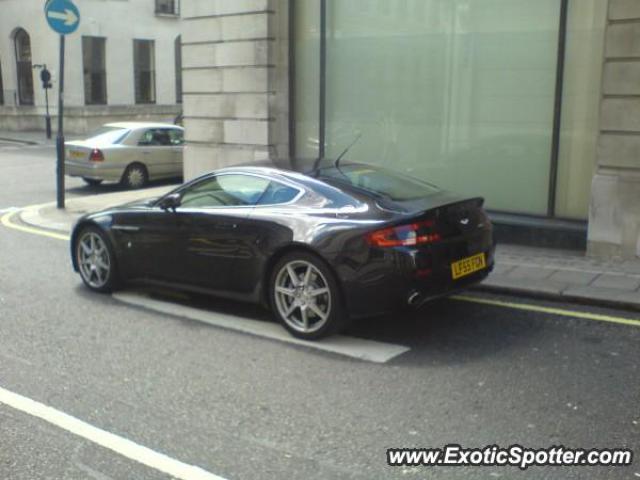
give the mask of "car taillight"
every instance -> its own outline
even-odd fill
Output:
[[[369,233],[366,237],[368,243],[373,246],[380,247],[413,246],[437,242],[441,239],[440,234],[434,231],[434,220],[426,220],[404,225],[382,229]]]
[[[100,149],[93,149],[89,157],[90,161],[95,162],[100,162],[104,161],[104,156]]]

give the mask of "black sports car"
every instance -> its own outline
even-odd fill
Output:
[[[72,264],[90,290],[109,292],[125,281],[141,281],[269,305],[280,322],[294,336],[305,339],[317,339],[339,331],[350,318],[375,315],[408,305],[416,307],[427,301],[483,280],[493,267],[492,226],[482,207],[484,199],[459,197],[424,182],[381,168],[360,163],[318,169],[309,175],[274,168],[258,167],[225,168],[202,176],[157,199],[133,203],[84,216],[77,222],[71,238]]]

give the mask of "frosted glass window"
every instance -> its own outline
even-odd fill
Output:
[[[348,155],[347,159],[391,166],[460,193],[486,196],[489,208],[505,211],[546,214],[547,207],[560,4],[558,0],[327,0],[326,137],[326,157],[336,156],[360,132],[363,136]],[[312,156],[317,153],[317,129],[319,70],[319,0],[296,1],[296,156]]]

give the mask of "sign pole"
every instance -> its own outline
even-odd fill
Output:
[[[57,146],[57,209],[65,209],[65,170],[64,159],[65,155],[64,122],[64,76],[65,54],[65,35],[60,35],[60,57],[58,111],[58,126],[56,148]]]
[[[46,135],[47,139],[51,139],[52,134],[51,127],[51,119],[49,109],[48,89],[45,89],[46,112],[46,118],[45,116],[46,124]]]
[[[71,0],[47,0],[44,7],[44,11],[46,19],[51,29],[60,35],[60,58],[58,112],[58,124],[56,144],[57,155],[56,176],[57,198],[57,209],[65,209],[65,150],[64,127],[64,78],[65,56],[65,36],[76,31],[80,22],[80,13],[78,9]]]

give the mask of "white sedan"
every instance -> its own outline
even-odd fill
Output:
[[[178,177],[182,176],[183,162],[184,129],[176,124],[128,122],[107,124],[84,140],[65,142],[65,174],[74,177],[80,177],[90,185],[98,185],[104,181],[116,181],[131,189],[143,188],[150,180]]]

